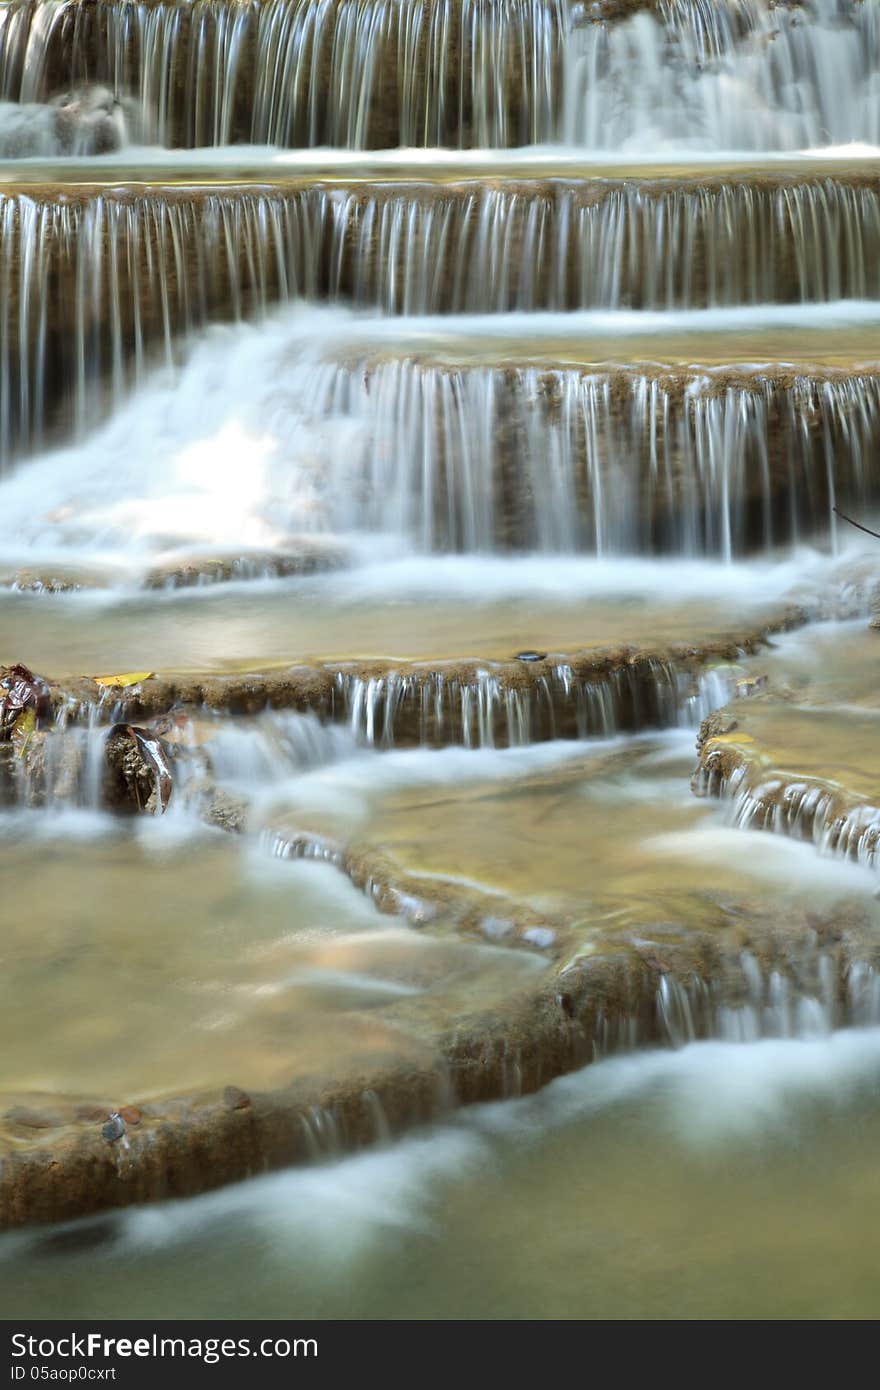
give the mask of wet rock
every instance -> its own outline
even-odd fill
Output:
[[[133,102],[120,100],[109,88],[97,85],[84,85],[54,96],[49,103],[57,146],[57,154],[96,155],[111,153],[122,148],[129,138],[129,128],[135,116],[136,108]]]
[[[531,945],[543,950],[550,949],[556,942],[556,934],[551,928],[539,926],[527,928],[522,934],[522,939]]]
[[[127,114],[135,113],[134,103],[123,104],[108,88],[100,86],[81,86],[55,96],[49,102],[0,102],[0,156],[6,159],[68,155],[98,155],[119,150],[127,139]]]
[[[524,651],[516,654],[515,660],[529,663],[541,661],[545,659],[547,654],[534,651]]]
[[[736,680],[734,688],[737,698],[748,698],[765,690],[768,685],[768,678],[766,674],[759,674],[754,676],[742,677]]]
[[[168,753],[162,741],[148,730],[127,724],[117,724],[110,729],[105,746],[105,770],[103,782],[103,798],[108,807],[120,813],[162,814],[165,810],[172,794],[173,780]]]
[[[0,806],[7,807],[16,804],[18,800],[18,781],[16,773],[16,753],[10,744],[0,744]]]
[[[143,582],[144,587],[151,590],[188,588],[226,582],[266,578],[280,578],[310,575],[342,567],[346,562],[346,553],[339,547],[316,538],[297,543],[296,549],[280,552],[272,551],[213,556],[201,556],[170,560],[148,571]]]
[[[576,1017],[576,1006],[571,994],[565,991],[561,991],[557,996],[557,1001],[561,1009],[566,1016],[572,1019]]]
[[[124,1106],[119,1109],[118,1113],[120,1117],[126,1125],[138,1125],[142,1122],[143,1114],[139,1108],[131,1106]]]
[[[115,1143],[122,1139],[125,1134],[125,1123],[118,1112],[112,1112],[109,1116],[106,1123],[102,1126],[102,1137],[109,1143]]]
[[[73,580],[61,578],[53,575],[42,576],[20,571],[13,577],[8,586],[16,592],[29,593],[54,594],[76,592],[82,587]]]
[[[240,834],[246,829],[249,806],[247,799],[224,790],[211,788],[205,798],[201,815],[205,822],[229,833]]]
[[[701,722],[696,741],[697,751],[700,752],[709,740],[727,735],[735,731],[738,726],[737,720],[726,710],[718,710],[709,715]]]

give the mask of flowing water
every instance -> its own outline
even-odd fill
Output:
[[[880,767],[875,679],[880,548],[844,518],[875,527],[880,516],[880,0],[664,0],[586,6],[570,0],[111,0],[13,0],[0,7],[0,664],[24,663],[53,684],[38,710],[0,742],[0,1225],[0,1255],[6,1316],[626,1317],[874,1316],[879,1292],[870,1247],[880,1070]],[[102,1139],[102,1122],[124,1114],[125,1144]]]
[[[879,1201],[874,1150],[877,1137],[878,1031],[809,1040],[693,1044],[681,1051],[612,1061],[551,1085],[539,1098],[488,1107],[395,1147],[325,1167],[271,1177],[195,1201],[126,1213],[95,1226],[9,1238],[3,1253],[8,1316],[25,1316],[37,1305],[48,1315],[122,1317],[135,1303],[145,1317],[177,1317],[184,1305],[194,1317],[311,1317],[759,1317],[873,1317],[878,1293],[872,1222]]]

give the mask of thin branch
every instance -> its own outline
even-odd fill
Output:
[[[870,529],[847,515],[835,506],[832,509],[833,513],[858,529],[875,538],[880,539],[880,533]]]

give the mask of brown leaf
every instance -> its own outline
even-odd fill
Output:
[[[48,683],[20,663],[12,666],[0,668],[0,741],[8,741],[22,713],[28,710],[34,714],[34,729],[41,718],[49,715],[51,708]]]

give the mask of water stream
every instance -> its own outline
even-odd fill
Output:
[[[24,717],[0,686],[0,1227],[0,1264],[6,1316],[420,1317],[873,1316],[878,1292],[869,1246],[880,1051],[880,812],[876,667],[880,544],[847,524],[880,520],[880,0],[651,0],[621,7],[554,0],[111,0],[13,0],[0,8],[0,662],[37,673]],[[124,1115],[126,1148],[101,1133],[108,1114]]]

